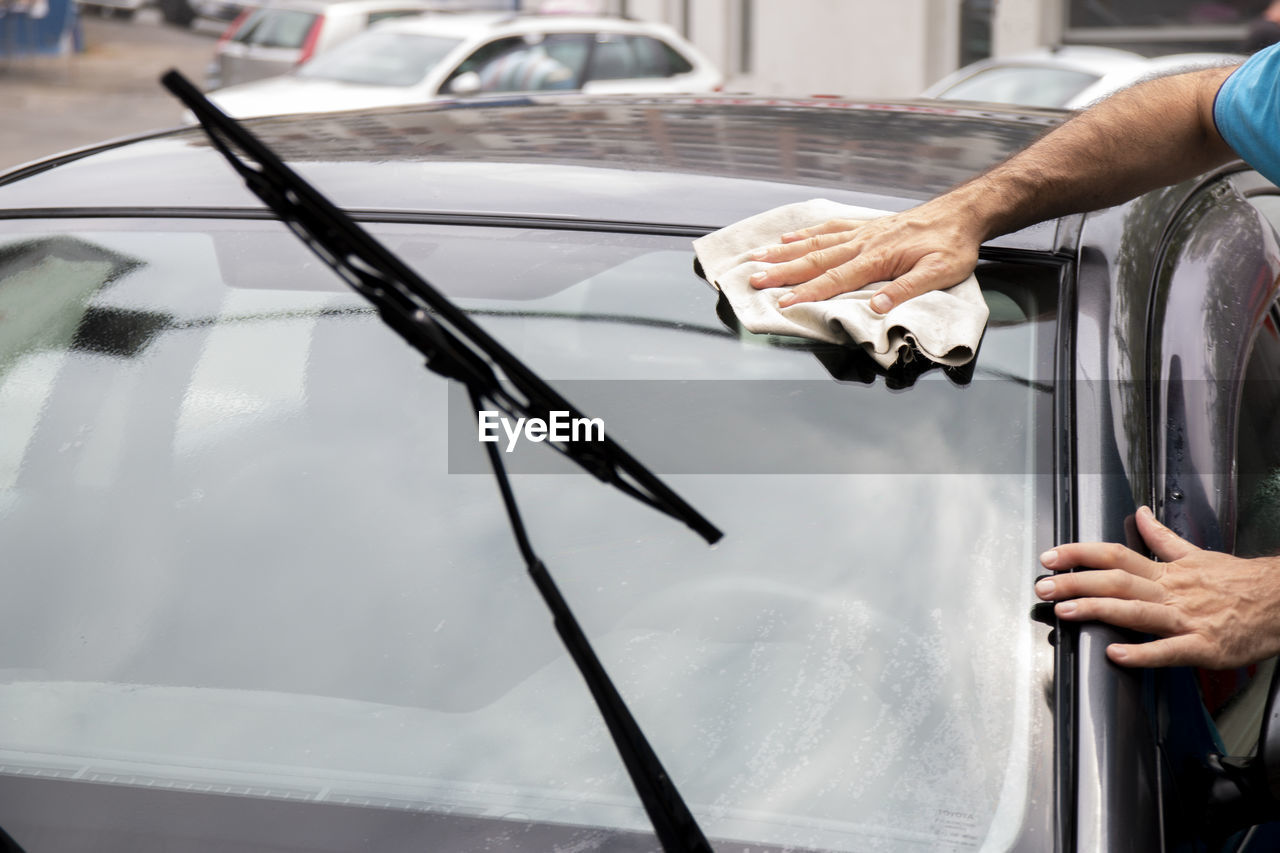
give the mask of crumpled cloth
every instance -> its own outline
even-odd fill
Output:
[[[888,212],[846,205],[821,198],[767,210],[695,240],[693,245],[704,277],[725,295],[739,321],[752,333],[795,336],[836,344],[858,344],[883,368],[911,360],[918,354],[943,365],[958,366],[970,362],[975,354],[990,313],[974,275],[949,289],[922,294],[895,307],[883,316],[870,309],[869,299],[885,282],[880,282],[819,302],[810,302],[779,308],[776,302],[790,287],[756,289],[749,284],[748,277],[770,265],[750,258],[751,251],[780,243],[781,234],[836,219],[869,221]]]

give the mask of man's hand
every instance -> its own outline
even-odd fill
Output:
[[[955,205],[945,196],[914,209],[865,223],[837,220],[781,236],[784,243],[756,252],[753,259],[775,264],[749,279],[755,288],[795,285],[779,302],[780,308],[801,302],[818,301],[877,282],[888,282],[871,298],[871,308],[882,314],[909,298],[957,284],[971,274],[978,261],[978,249],[984,237],[971,216],[953,209]]]
[[[1159,639],[1137,644],[1113,644],[1107,647],[1108,658],[1120,665],[1134,667],[1191,665],[1213,669],[1227,669],[1256,662],[1280,653],[1280,558],[1244,559],[1196,548],[1158,522],[1146,506],[1137,512],[1137,527],[1146,543],[1162,562],[1152,561],[1116,543],[1085,543],[1061,545],[1041,555],[1041,564],[1057,573],[1083,565],[1094,569],[1041,579],[1035,586],[1038,597],[1055,603],[1055,615],[1067,621],[1099,621],[1156,635]]]
[[[751,276],[751,286],[761,288],[796,284],[778,303],[781,308],[801,302],[814,302],[866,287],[875,282],[888,282],[872,296],[871,309],[881,314],[915,296],[963,282],[978,264],[978,247],[985,237],[974,226],[973,218],[953,209],[946,196],[913,209],[862,224],[841,219],[781,236],[783,244],[755,252],[754,259],[771,263],[773,267]]]

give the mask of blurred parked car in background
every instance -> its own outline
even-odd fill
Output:
[[[166,22],[178,26],[189,26],[199,19],[232,22],[245,11],[263,5],[259,0],[156,0]],[[438,11],[473,11],[511,9],[509,0],[432,0],[429,7]]]
[[[378,22],[389,18],[420,14],[434,8],[428,0],[271,0],[265,6],[243,10],[219,40],[207,71],[206,89],[215,89],[284,74],[305,61]],[[197,0],[197,2],[221,3],[221,0]]]
[[[1043,49],[1008,57],[982,60],[964,67],[943,78],[922,93],[923,97],[1044,107],[1079,109],[1145,78],[1208,67],[1240,63],[1245,56],[1226,53],[1186,53],[1150,58],[1126,51],[1102,47],[1069,46]]]
[[[189,4],[192,11],[198,17],[216,21],[225,21],[229,23],[234,21],[248,10],[257,7],[260,3],[249,0],[189,0]],[[166,0],[172,3],[188,3],[188,0]]]
[[[1125,516],[1141,501],[1203,548],[1274,553],[1280,466],[1280,343],[1276,188],[1238,163],[1113,208],[1036,225],[986,243],[977,272],[991,315],[980,350],[968,367],[880,369],[860,349],[750,333],[695,271],[690,239],[776,205],[815,198],[901,211],[991,166],[1064,119],[1064,112],[919,102],[867,104],[721,97],[531,97],[252,121],[258,136],[657,472],[727,534],[717,548],[533,445],[509,455],[526,520],[599,654],[717,851],[1272,853],[1275,834],[1223,835],[1275,813],[1275,806],[1214,823],[1225,768],[1214,756],[1252,752],[1270,680],[1261,667],[1208,690],[1194,670],[1124,671],[1104,656],[1115,630],[1033,620],[1036,554],[1059,540],[1125,541]],[[0,721],[0,825],[30,853],[654,851],[657,842],[591,700],[522,568],[466,402],[253,197],[197,129],[81,151],[0,176]]]
[[[581,91],[587,93],[695,93],[715,91],[723,84],[723,75],[690,44],[666,25],[608,17],[530,16],[479,13],[423,16],[380,23],[296,68],[291,74],[219,90],[211,98],[224,110],[235,117],[342,110],[421,103],[437,99],[532,91]]]
[[[76,5],[84,10],[89,10],[123,19],[130,19],[151,0],[76,0]]]

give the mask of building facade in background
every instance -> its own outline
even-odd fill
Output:
[[[564,10],[582,8],[665,22],[686,35],[728,74],[730,90],[794,96],[831,95],[856,98],[911,97],[956,67],[989,55],[1008,55],[1053,44],[1096,44],[1132,50],[1148,55],[1194,51],[1240,51],[1249,25],[1258,18],[1270,0],[893,0],[549,0],[544,0]],[[539,0],[522,0],[525,8],[540,8]]]

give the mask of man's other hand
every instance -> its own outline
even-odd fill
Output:
[[[1043,600],[1055,602],[1055,615],[1067,621],[1097,621],[1156,635],[1157,639],[1142,643],[1108,645],[1107,654],[1113,662],[1128,667],[1193,666],[1222,670],[1256,662],[1280,653],[1280,557],[1244,559],[1195,547],[1158,522],[1147,507],[1137,510],[1137,530],[1159,560],[1155,562],[1117,543],[1081,543],[1060,545],[1040,556],[1042,565],[1056,572],[1087,566],[1092,570],[1057,575],[1037,581],[1036,593]]]

